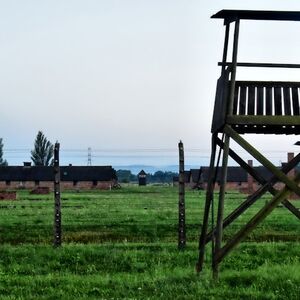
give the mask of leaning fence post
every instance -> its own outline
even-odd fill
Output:
[[[182,141],[180,141],[178,145],[179,151],[179,196],[178,209],[179,213],[178,218],[179,216],[178,223],[178,248],[180,249],[184,249],[186,245],[186,236],[185,215],[185,186],[184,165],[184,149]]]
[[[54,233],[53,246],[56,247],[61,246],[61,206],[60,185],[60,176],[59,155],[59,148],[60,144],[57,142],[55,143],[54,152]]]

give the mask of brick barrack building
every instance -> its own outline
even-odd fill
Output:
[[[74,189],[110,189],[117,184],[117,178],[116,171],[110,166],[60,166],[61,182],[61,187],[63,190]],[[5,166],[0,167],[0,190],[17,189],[33,189],[39,187],[46,187],[53,189],[54,172],[52,166],[32,166],[24,164],[24,166]]]

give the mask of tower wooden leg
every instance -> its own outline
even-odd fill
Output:
[[[207,228],[208,230],[209,213],[210,209],[213,199],[214,183],[215,169],[216,145],[216,135],[212,135],[212,149],[210,161],[209,176],[209,177],[207,186],[206,197],[203,220],[200,237],[199,242],[199,256],[198,261],[196,267],[197,272],[201,272],[201,271],[203,267],[205,250],[206,240]]]
[[[218,211],[216,229],[216,240],[215,249],[213,253],[212,262],[213,275],[214,279],[218,279],[218,272],[219,274],[217,257],[221,249],[222,243],[223,228],[224,206],[225,192],[226,188],[227,176],[227,170],[229,150],[229,143],[230,139],[228,135],[225,136],[224,147],[222,165],[222,167],[219,196],[218,209]]]

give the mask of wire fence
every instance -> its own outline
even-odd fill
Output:
[[[107,191],[73,191],[63,192],[61,197],[62,209],[62,243],[137,243],[170,242],[177,246],[178,228],[178,188],[167,186],[149,186],[143,187],[128,185],[117,190]],[[13,244],[32,243],[53,244],[54,199],[52,195],[32,195],[27,191],[18,191],[18,199],[13,201],[0,201],[0,242]],[[289,240],[299,240],[300,221],[280,204],[270,216],[255,229],[246,239],[252,241]],[[203,214],[205,191],[186,189],[186,221],[187,243],[197,243]],[[266,195],[224,231],[225,239],[229,238],[239,229],[270,199],[271,195]],[[229,213],[245,199],[246,195],[233,191],[226,194],[225,214]],[[299,210],[300,202],[296,200],[292,202]],[[217,193],[214,200],[217,201]]]

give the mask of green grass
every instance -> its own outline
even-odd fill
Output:
[[[89,245],[69,244],[59,249],[54,249],[48,246],[41,245],[5,246],[0,249],[0,292],[3,299],[30,299],[34,298],[41,299],[75,298],[90,299],[108,298],[197,299],[299,299],[300,291],[300,278],[299,243],[248,243],[241,246],[240,251],[236,251],[222,266],[222,274],[220,282],[216,284],[211,281],[211,273],[207,268],[200,277],[195,274],[194,267],[196,257],[195,244],[188,246],[187,250],[179,253],[171,243],[137,244],[101,245]],[[279,260],[278,253],[285,254]]]
[[[206,264],[203,272],[199,277],[195,272],[195,265],[197,258],[197,241],[203,211],[204,191],[186,191],[187,247],[185,251],[177,251],[177,213],[178,197],[176,188],[153,186],[146,187],[126,187],[119,190],[94,192],[67,192],[62,194],[63,246],[57,249],[51,248],[53,224],[53,195],[41,196],[34,196],[25,191],[19,192],[17,201],[0,201],[0,299],[195,299],[300,299],[300,242],[299,238],[300,222],[284,208],[280,206],[235,250],[222,262],[220,279],[218,283],[211,281],[210,260],[210,246],[206,254]],[[226,240],[239,228],[269,199],[267,195],[224,231]],[[235,192],[226,194],[226,213],[230,211],[240,203],[245,196]],[[300,203],[295,201],[295,206],[300,207]]]

